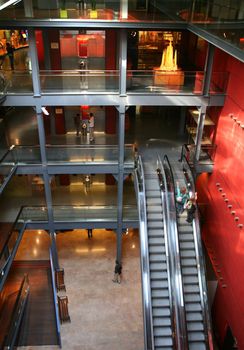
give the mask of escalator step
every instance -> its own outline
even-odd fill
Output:
[[[183,281],[184,285],[198,285],[199,282],[198,277],[199,276],[195,276],[189,275],[191,276],[187,275],[189,276],[183,276]]]
[[[151,280],[151,281],[160,280],[167,280],[168,276],[167,272],[165,271],[157,271],[155,272],[151,272],[150,276]]]
[[[189,332],[193,332],[204,331],[204,328],[203,323],[199,322],[189,322],[187,326],[187,328]]]
[[[156,326],[159,327],[171,326],[171,322],[170,318],[154,317],[153,315],[153,326],[156,327]]]
[[[203,343],[191,342],[189,345],[189,350],[205,350],[207,349],[205,344]]]
[[[200,342],[205,340],[205,338],[203,332],[188,332],[188,338],[189,342],[193,341],[194,342]]]
[[[159,298],[157,297],[165,298],[169,298],[169,295],[168,288],[164,288],[166,289],[153,289],[151,290],[151,294],[152,298]]]
[[[182,271],[183,276],[190,275],[197,275],[197,268],[195,267],[184,267],[183,266]]]
[[[193,248],[195,248],[194,243],[195,242],[191,242],[185,241],[187,242],[181,242],[180,245],[181,250],[195,249]]]
[[[149,213],[151,214],[147,214],[147,220],[150,221],[157,221],[155,220],[162,222],[163,222],[163,217],[162,213]]]
[[[151,262],[150,265],[150,269],[151,273],[153,271],[167,271],[167,264],[165,263],[157,263]]]
[[[160,245],[161,247],[163,246],[164,248],[164,237],[162,236],[158,237],[149,237],[149,245],[151,246],[156,245]]]
[[[192,267],[196,266],[196,259],[184,258],[185,259],[181,259],[181,262],[182,266],[186,267],[184,266]]]
[[[161,337],[172,336],[172,332],[171,327],[154,327],[154,336]]]
[[[189,232],[184,232],[180,231],[179,234],[179,241],[182,242],[187,242],[185,241],[193,242],[193,234]]]
[[[164,226],[163,227],[163,222],[161,221],[148,221],[147,226],[150,230],[151,229],[155,228],[163,230]]]
[[[180,254],[182,258],[195,258],[196,256],[196,254],[194,250],[181,250]],[[180,246],[181,248],[181,245]]]
[[[202,308],[201,310],[201,306],[200,303],[186,303],[185,306],[186,311],[189,312],[201,312]]]
[[[167,289],[168,291],[168,283],[167,281],[159,280],[154,280],[156,281],[151,281],[151,289]]]
[[[185,303],[192,302],[200,302],[201,298],[200,299],[200,294],[185,294],[184,298],[185,302]]]
[[[146,202],[147,206],[156,205],[161,205],[161,201],[160,197],[156,198],[147,198]]]
[[[197,285],[185,285],[184,288],[184,293],[199,293],[199,286]]]
[[[186,318],[187,322],[193,322],[202,321],[202,313],[196,312],[186,312]]]
[[[165,307],[169,307],[169,300],[166,298],[162,299],[164,298],[160,298],[154,299],[153,297],[152,302],[152,307],[155,308]]]
[[[149,245],[149,253],[152,254],[165,254],[165,246],[163,245]]]
[[[164,231],[161,229],[153,228],[149,228],[148,231],[148,236],[151,237],[164,237]]]
[[[160,206],[148,206],[147,209],[147,213],[148,215],[152,213],[162,213],[162,207]]]
[[[158,307],[154,308],[153,306],[152,310],[153,308],[153,317],[170,317],[170,308],[156,308]]]
[[[158,349],[158,346],[163,347],[164,350],[165,348],[165,346],[171,346],[173,345],[173,341],[171,337],[156,337],[154,341],[155,346],[156,348],[154,349]]]
[[[150,263],[153,262],[157,262],[161,263],[166,262],[166,256],[162,254],[151,254],[149,257]]]

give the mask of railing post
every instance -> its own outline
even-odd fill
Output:
[[[35,37],[35,33],[33,28],[29,28],[31,29],[28,29],[28,34],[29,40],[28,38],[29,46],[29,51],[31,63],[32,71],[32,72],[33,92],[35,97],[37,97],[41,96],[40,78],[39,73],[39,68],[37,52]]]
[[[123,193],[124,171],[124,146],[125,124],[125,107],[120,107],[119,110],[119,114],[118,133],[119,137],[118,152],[118,177],[117,204],[117,239],[117,260],[120,264],[121,260],[122,240],[123,210]]]
[[[40,107],[37,107],[37,119],[38,125],[39,141],[40,147],[41,157],[43,172],[43,176],[45,195],[46,202],[48,215],[48,225],[50,234],[51,244],[51,250],[55,269],[59,267],[58,259],[58,256],[56,244],[56,235],[54,227],[54,218],[53,213],[52,198],[50,182],[50,177],[48,173],[47,164],[47,159],[45,143],[45,134],[42,111]]]
[[[199,162],[200,155],[201,149],[202,136],[203,136],[204,123],[206,114],[206,106],[201,106],[199,110],[199,115],[197,127],[196,138],[195,144],[196,146],[194,158],[194,162],[195,164]]]
[[[126,29],[122,29],[120,32],[121,37],[120,38],[120,51],[119,78],[119,89],[121,97],[126,95],[126,84],[127,64],[127,33]]]

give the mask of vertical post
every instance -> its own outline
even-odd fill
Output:
[[[46,201],[48,217],[48,225],[50,234],[51,244],[51,250],[54,264],[55,268],[59,268],[57,248],[56,245],[56,236],[54,228],[54,222],[52,202],[52,197],[50,183],[50,178],[48,173],[47,164],[47,160],[45,142],[45,133],[43,119],[42,112],[40,107],[37,107],[37,117],[38,129],[40,149],[41,157],[43,172],[43,177],[45,193],[45,197]]]
[[[182,106],[180,110],[180,124],[178,130],[178,134],[179,136],[183,136],[185,131],[186,115],[186,107]]]
[[[206,106],[201,106],[199,110],[199,115],[197,129],[196,136],[196,140],[195,145],[196,145],[194,158],[194,162],[197,163],[199,161],[201,149],[201,145],[203,133],[205,117],[206,113]]]
[[[123,28],[120,32],[121,37],[120,38],[120,53],[119,76],[120,78],[119,87],[121,97],[126,95],[126,84],[127,64],[127,31],[124,29]]]
[[[51,70],[51,64],[50,55],[51,57],[50,48],[48,33],[48,30],[43,29],[42,34],[43,38],[43,42],[45,55],[45,69],[47,70]]]
[[[123,195],[124,173],[124,148],[125,126],[125,107],[120,106],[119,110],[119,114],[118,133],[119,140],[118,141],[118,180],[117,203],[117,251],[116,258],[119,263],[121,262],[122,240],[122,235],[123,213]]]
[[[24,0],[24,5],[25,15],[26,17],[30,17],[30,18],[34,17],[33,10],[33,5],[32,0]]]
[[[208,97],[210,88],[212,72],[214,55],[215,49],[213,45],[209,43],[208,44],[208,48],[205,63],[204,74],[203,91],[203,95]]]
[[[38,59],[37,52],[36,44],[35,39],[35,33],[33,29],[33,28],[29,29],[28,30],[28,34],[29,40],[28,38],[29,44],[29,49],[31,64],[32,70],[32,74],[33,90],[34,96],[40,96],[41,94],[40,84],[39,69]]]
[[[128,0],[121,0],[120,3],[120,18],[123,19],[128,19]]]

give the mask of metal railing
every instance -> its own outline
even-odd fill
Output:
[[[22,281],[20,289],[17,297],[11,317],[11,322],[8,333],[4,339],[4,343],[2,349],[11,350],[15,348],[15,344],[21,322],[27,301],[29,293],[30,286],[29,285],[28,275],[25,275]]]
[[[144,350],[150,350],[154,349],[153,327],[152,318],[151,292],[150,289],[150,278],[149,273],[150,269],[149,264],[148,241],[147,223],[146,200],[144,174],[141,157],[139,156],[136,161],[135,176],[135,185],[138,205],[140,228],[140,245],[141,263],[142,285],[143,314],[144,320]]]
[[[162,162],[161,158],[158,156],[158,170],[159,174],[162,174],[162,181],[161,188],[164,193],[164,204],[166,212],[166,221],[168,236],[169,250],[171,253],[169,259],[169,264],[172,294],[172,305],[174,318],[174,322],[176,331],[175,338],[177,349],[188,349],[188,340],[186,323],[185,312],[182,277],[179,247],[179,240],[176,216],[175,193],[174,179],[172,170],[167,156],[165,155]]]

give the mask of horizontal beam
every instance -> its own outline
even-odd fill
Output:
[[[37,98],[29,95],[9,95],[4,102],[3,106],[33,106],[37,105],[42,106],[78,106],[82,105],[97,106],[135,106],[139,105],[150,106],[200,106],[208,104],[208,99],[198,95],[181,95],[177,94],[173,95],[154,94],[132,93],[125,96],[121,96],[118,94],[112,94],[109,92],[103,94],[99,93],[89,94],[85,95],[81,94],[62,94],[58,93],[50,95],[43,95]]]

